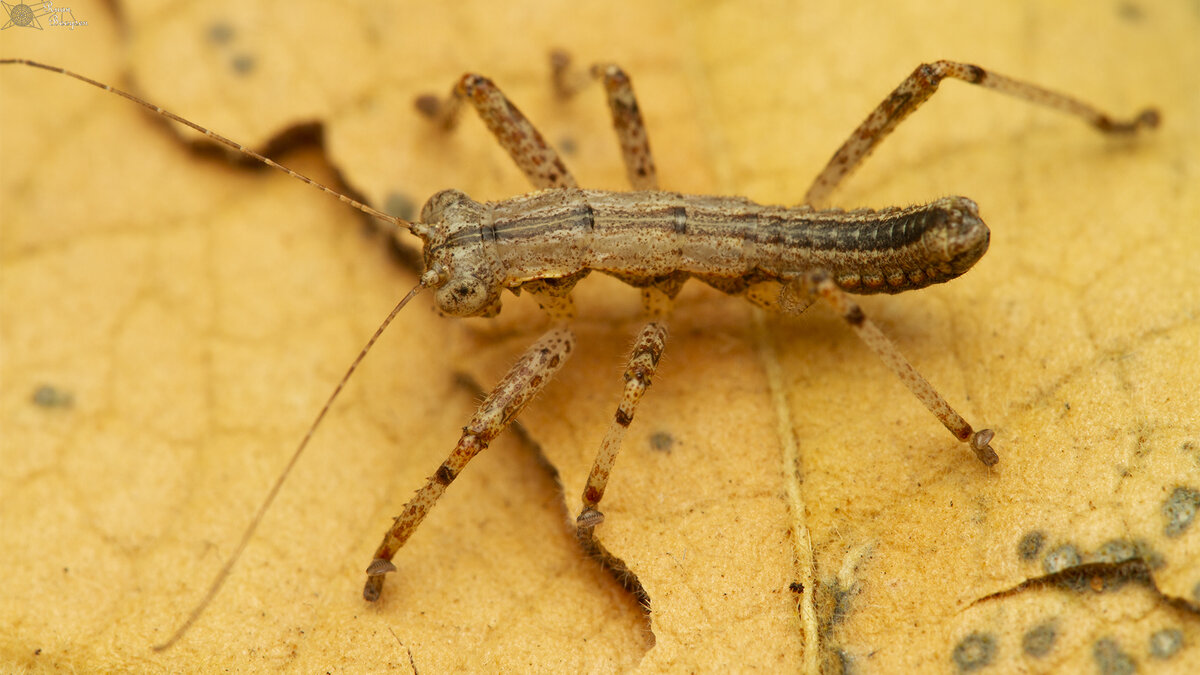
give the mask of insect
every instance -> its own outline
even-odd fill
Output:
[[[645,125],[629,78],[617,65],[602,64],[578,73],[563,54],[553,57],[553,84],[562,97],[574,95],[592,80],[602,82],[633,193],[581,190],[558,154],[492,82],[478,74],[463,75],[447,98],[421,97],[417,107],[444,129],[451,129],[468,102],[538,191],[499,202],[480,203],[453,189],[432,196],[416,222],[390,216],[306,178],[237,143],[127,93],[63,69],[25,60],[0,61],[54,71],[118,94],[337,197],[341,201],[412,234],[423,243],[424,270],[418,283],[400,302],[357,357],[313,423],[207,595],[165,647],[182,635],[215,595],[339,392],[385,327],[419,292],[432,291],[437,309],[449,316],[495,316],[504,290],[532,293],[553,324],[518,360],[484,400],[450,454],[392,524],[369,563],[363,594],[368,601],[379,597],[394,556],[467,463],[507,427],[560,370],[574,349],[572,288],[592,271],[610,274],[640,290],[647,321],[638,334],[626,366],[624,390],[588,478],[576,524],[579,539],[587,550],[602,550],[593,533],[604,517],[599,507],[624,435],[664,353],[671,302],[687,279],[694,278],[727,293],[741,295],[759,307],[796,315],[820,298],[826,301],[931,411],[986,466],[998,463],[990,429],[974,430],[904,358],[848,294],[895,293],[944,282],[965,273],[986,251],[990,235],[972,200],[952,196],[919,206],[847,212],[822,208],[830,194],[900,122],[929,98],[945,78],[959,79],[1082,117],[1104,133],[1127,134],[1159,124],[1159,114],[1152,109],[1121,122],[1075,99],[965,64],[943,61],[920,65],[876,108],[832,157],[797,207],[762,206],[738,197],[692,196],[660,191]]]

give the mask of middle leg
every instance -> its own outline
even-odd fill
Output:
[[[594,64],[586,75],[571,68],[570,55],[563,51],[557,50],[551,53],[552,75],[555,90],[561,98],[569,98],[586,86],[588,79],[600,80],[604,86],[614,128],[620,145],[628,179],[635,190],[658,190],[658,185],[656,168],[649,144],[648,135],[630,79],[623,69],[614,64]]]
[[[635,341],[624,376],[625,384],[623,395],[592,466],[582,497],[583,507],[576,521],[580,541],[592,542],[594,528],[604,521],[604,517],[598,508],[626,431],[632,422],[637,406],[650,385],[664,349],[667,336],[665,318],[670,306],[670,297],[659,289],[649,288],[643,290],[643,302],[652,320],[644,326]]]

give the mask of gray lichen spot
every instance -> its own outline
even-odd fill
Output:
[[[1030,656],[1039,658],[1049,653],[1052,649],[1057,636],[1056,626],[1052,623],[1048,622],[1037,625],[1026,632],[1022,639],[1022,646],[1025,653]]]
[[[564,136],[560,137],[557,146],[562,153],[569,156],[577,153],[578,145],[573,137],[565,134]]]
[[[1200,604],[1200,582],[1198,582],[1193,586],[1192,593],[1192,599],[1196,604]]]
[[[1114,563],[1120,563],[1135,559],[1139,557],[1138,547],[1134,543],[1127,540],[1111,540],[1101,546],[1096,555],[1097,562]]]
[[[854,660],[850,653],[843,648],[839,648],[835,650],[836,663],[838,668],[837,672],[841,673],[844,675],[850,675],[856,671],[853,669]]]
[[[1113,638],[1102,638],[1095,643],[1093,649],[1093,655],[1099,671],[1103,675],[1132,675],[1136,670],[1136,664],[1130,656],[1122,651],[1118,643]]]
[[[1169,497],[1165,500],[1161,508],[1165,520],[1164,533],[1169,537],[1176,537],[1186,531],[1193,521],[1200,504],[1200,491],[1189,487],[1176,487]]]
[[[1165,564],[1165,560],[1162,554],[1143,541],[1136,539],[1133,543],[1137,551],[1137,555],[1145,564],[1148,569],[1155,570],[1162,568]]]
[[[1047,553],[1043,560],[1043,569],[1047,575],[1053,575],[1070,570],[1080,565],[1082,561],[1081,556],[1076,548],[1070,544],[1064,544]],[[1084,591],[1087,587],[1087,580],[1083,575],[1073,574],[1065,574],[1058,579],[1057,583],[1060,587],[1076,591]]]
[[[834,599],[833,608],[831,616],[831,624],[835,625],[843,623],[851,610],[851,601],[853,598],[853,592],[849,589],[841,587],[840,582],[835,580],[832,585],[832,595]]]
[[[34,404],[42,407],[53,408],[68,408],[72,406],[74,401],[73,395],[69,392],[61,390],[51,385],[43,384],[36,388],[31,398]]]
[[[1081,556],[1073,545],[1069,544],[1064,544],[1047,553],[1043,561],[1043,569],[1048,574],[1054,574],[1078,566],[1081,562]]]
[[[388,193],[385,199],[384,206],[384,211],[390,215],[395,216],[408,221],[412,221],[416,214],[416,205],[411,197],[401,192],[394,191]]]
[[[952,654],[952,658],[961,672],[968,672],[981,668],[990,664],[994,657],[996,648],[995,638],[989,633],[972,633],[959,642]]]
[[[233,70],[240,75],[245,75],[254,70],[256,63],[254,57],[247,54],[239,54],[234,56],[231,63]]]
[[[1021,559],[1025,561],[1034,561],[1040,553],[1045,543],[1045,535],[1040,531],[1031,531],[1024,535],[1018,543],[1018,554]]]
[[[825,641],[832,644],[835,627],[843,622],[852,609],[851,604],[854,594],[853,585],[849,588],[844,588],[836,577],[831,577],[826,580],[817,582],[817,587],[813,589],[821,634]]]
[[[670,452],[675,442],[673,437],[669,432],[661,431],[652,433],[649,439],[650,447],[655,451],[664,452]]]
[[[1151,634],[1149,646],[1151,655],[1160,659],[1168,659],[1175,655],[1183,645],[1183,632],[1179,629],[1163,629]]]

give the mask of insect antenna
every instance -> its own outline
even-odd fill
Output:
[[[194,607],[186,619],[166,641],[153,647],[154,651],[163,651],[175,644],[199,618],[219,592],[259,526],[266,512],[273,503],[286,480],[334,402],[358,367],[386,329],[405,305],[419,293],[437,280],[436,273],[426,272],[418,283],[391,311],[360,351],[330,395],[312,423],[245,530],[234,551],[220,570],[203,597]]]
[[[202,134],[216,142],[226,146],[337,198],[340,201],[371,216],[414,232],[414,223],[380,211],[274,161],[241,144],[149,102],[135,95],[66,69],[27,59],[6,58],[0,60],[0,64],[18,64],[55,72],[73,78],[127,99],[167,119],[184,125]]]
[[[417,294],[439,282],[439,272],[426,270],[420,280],[390,312],[361,350],[332,392],[310,426],[243,533],[234,551],[220,570],[203,597],[194,607],[185,620],[166,641],[153,647],[154,651],[162,651],[174,645],[200,617],[220,591],[294,467],[334,402],[368,353],[397,315]],[[184,125],[219,143],[335,197],[340,201],[364,213],[417,234],[423,232],[422,225],[387,214],[324,185],[230,139],[130,93],[66,69],[27,59],[5,58],[0,60],[0,65],[9,64],[23,65],[59,73],[125,98],[167,119]]]

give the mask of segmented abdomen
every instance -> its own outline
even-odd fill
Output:
[[[856,293],[899,292],[949,280],[967,270],[987,249],[988,232],[971,200],[953,196],[920,206],[846,212],[798,207],[763,206],[739,197],[693,196],[667,192],[615,192],[562,189],[543,191],[487,205],[478,235],[464,229],[453,236],[460,244],[477,235],[506,271],[507,285],[594,270],[612,274],[637,285],[648,285],[668,277],[692,276],[732,293],[760,281],[788,281],[818,268],[828,271],[842,288]]]

